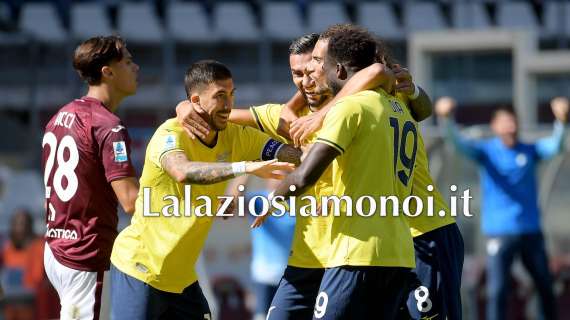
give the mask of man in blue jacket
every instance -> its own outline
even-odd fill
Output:
[[[536,171],[539,161],[551,158],[562,152],[565,129],[569,109],[568,98],[554,98],[551,103],[552,110],[556,118],[552,135],[532,143],[521,142],[518,138],[518,125],[516,116],[512,110],[500,109],[494,112],[491,122],[491,128],[496,137],[480,140],[468,140],[461,135],[450,116],[456,105],[452,98],[444,97],[437,102],[435,108],[436,113],[444,123],[447,139],[453,143],[458,151],[477,163],[480,169],[482,196],[482,230],[487,239],[488,302],[487,307],[487,320],[507,319],[506,304],[510,271],[514,258],[520,257],[523,264],[530,274],[539,293],[541,309],[545,319],[556,319],[556,305],[541,226],[538,203]]]

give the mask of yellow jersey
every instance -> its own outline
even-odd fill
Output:
[[[412,195],[419,197],[423,204],[421,213],[416,217],[409,217],[407,216],[413,238],[428,232],[450,224],[455,223],[455,218],[450,215],[450,210],[442,195],[436,186],[429,171],[429,163],[422,134],[418,130],[418,139],[419,139],[414,171],[414,176],[412,190]],[[429,209],[427,205],[429,196],[433,197],[433,216],[428,216]],[[402,94],[395,95],[409,107],[409,102],[406,96]],[[416,212],[416,204],[413,200],[410,204],[410,212]],[[430,184],[433,188],[432,192],[427,189]],[[446,212],[442,217],[439,212]]]
[[[411,234],[407,220],[394,205],[398,205],[412,192],[412,186],[415,156],[417,149],[417,125],[402,102],[398,99],[389,95],[380,89],[368,90],[341,99],[328,113],[316,142],[324,143],[336,149],[340,154],[333,162],[333,194],[348,197],[357,203],[359,198],[372,197],[378,204],[381,197],[395,196],[398,200],[395,204],[391,201],[385,201],[385,216],[382,216],[382,208],[380,204],[373,208],[370,201],[361,201],[362,212],[373,213],[368,217],[363,217],[355,213],[349,217],[354,205],[340,200],[340,214],[329,219],[331,225],[330,252],[326,267],[334,267],[346,265],[364,266],[415,267],[414,251]],[[393,209],[399,214],[393,216]]]
[[[328,217],[307,217],[296,214],[294,234],[291,246],[291,253],[288,261],[288,265],[304,268],[325,268],[328,257],[330,241],[329,228]],[[281,112],[284,107],[282,104],[267,104],[265,105],[249,108],[260,130],[268,134],[273,138],[282,142],[286,143],[287,139],[277,133],[277,129]],[[332,166],[329,166],[315,185],[306,192],[303,196],[316,196],[318,201],[323,196],[327,196],[332,194]],[[301,111],[301,116],[309,114],[311,110],[307,107]],[[309,143],[313,143],[316,138],[316,133],[309,137]],[[302,206],[303,202],[298,200],[298,207]]]
[[[140,181],[140,189],[136,204],[136,208],[130,224],[118,236],[115,241],[111,258],[113,265],[123,272],[162,291],[179,293],[197,280],[194,265],[201,251],[215,217],[194,215],[194,210],[205,209],[206,201],[201,197],[205,196],[210,197],[214,213],[219,203],[217,197],[224,195],[228,181],[207,185],[191,185],[191,193],[187,194],[185,184],[176,182],[161,166],[161,160],[164,155],[176,151],[184,152],[190,161],[211,162],[234,162],[260,159],[262,151],[271,137],[252,128],[239,126],[229,123],[225,130],[219,131],[216,145],[212,147],[205,146],[197,139],[190,139],[175,119],[169,119],[160,126],[154,134],[147,147],[144,166]],[[179,213],[171,208],[169,215],[163,214],[164,208],[172,204],[172,197],[166,196],[173,196],[180,200]],[[143,215],[143,212],[159,213],[159,216]],[[191,210],[185,210],[185,203],[189,203]]]

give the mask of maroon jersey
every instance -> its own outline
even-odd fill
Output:
[[[88,271],[108,270],[112,246],[117,233],[117,210],[118,200],[109,182],[120,178],[134,177],[135,173],[130,160],[130,140],[126,129],[121,123],[120,119],[106,108],[100,101],[89,97],[83,97],[63,106],[47,125],[42,143],[43,149],[42,160],[46,197],[46,214],[47,224],[46,239],[56,259],[62,264],[73,269]]]

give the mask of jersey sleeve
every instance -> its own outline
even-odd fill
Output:
[[[277,152],[283,143],[271,138],[270,136],[258,130],[244,126],[237,127],[238,133],[237,145],[235,145],[234,150],[236,157],[235,161],[270,160],[276,158]]]
[[[136,176],[134,168],[131,161],[131,142],[126,128],[118,122],[117,125],[113,127],[103,127],[96,130],[95,135],[99,146],[100,154],[107,181],[111,182],[118,179],[128,177],[134,177]]]
[[[361,116],[361,109],[359,104],[345,100],[341,100],[329,111],[324,120],[323,126],[318,135],[316,142],[324,143],[334,148],[342,154],[347,148],[357,134]]]
[[[282,142],[286,142],[286,139],[278,134],[277,130],[281,113],[285,105],[279,104],[266,104],[264,105],[251,107],[250,111],[256,122],[258,129],[264,132],[273,138]]]
[[[535,143],[534,148],[536,156],[539,160],[549,159],[561,153],[563,150],[565,131],[566,131],[564,123],[556,121],[554,125],[554,129],[552,135],[548,137],[540,139]]]
[[[173,152],[178,151],[184,152],[183,141],[186,137],[184,131],[180,128],[174,128],[160,127],[152,138],[150,143],[152,144],[149,148],[149,160],[157,166],[162,168],[161,162],[162,158],[166,155]]]

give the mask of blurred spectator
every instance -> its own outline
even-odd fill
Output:
[[[565,126],[568,116],[569,104],[567,98],[554,98],[551,103],[552,111],[557,119],[552,136],[541,139],[534,143],[525,143],[518,140],[518,124],[513,110],[500,109],[495,112],[491,121],[491,128],[496,137],[484,140],[475,141],[465,139],[458,131],[450,116],[457,105],[452,98],[444,97],[437,102],[435,108],[436,114],[443,120],[448,140],[454,144],[457,150],[476,162],[480,168],[482,196],[482,230],[487,239],[487,270],[488,278],[487,293],[488,301],[486,313],[488,320],[499,320],[506,319],[507,297],[509,290],[510,269],[514,259],[519,256],[532,278],[539,294],[542,313],[545,319],[556,319],[557,313],[547,255],[541,228],[538,205],[536,171],[539,161],[551,158],[562,152]]]
[[[2,285],[5,291],[5,302],[4,315],[7,320],[12,319],[35,319],[34,308],[34,299],[38,289],[44,280],[43,263],[43,240],[35,235],[33,231],[33,221],[30,213],[24,210],[20,210],[12,215],[9,238],[3,246],[2,255],[3,264],[2,277]]]
[[[295,218],[286,214],[281,217],[269,217],[262,226],[251,231],[252,245],[252,255],[251,272],[255,290],[256,302],[255,315],[254,320],[261,320],[266,318],[266,314],[275,293],[288,261],[291,243],[294,231]],[[266,180],[265,189],[246,193],[245,200],[246,205],[256,196],[267,197],[271,191],[275,189],[279,182],[278,180]],[[261,198],[255,198],[255,214],[261,214],[263,203]],[[250,220],[253,221],[252,215]]]

